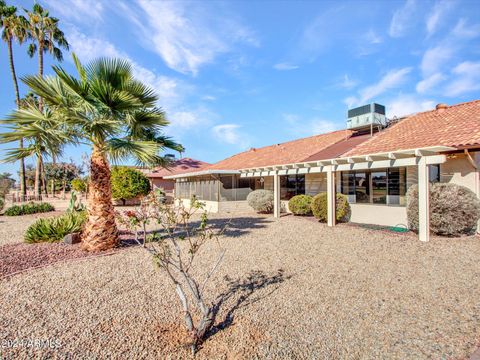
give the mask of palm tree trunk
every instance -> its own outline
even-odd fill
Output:
[[[39,41],[38,53],[39,69],[39,74],[43,79],[43,70],[44,66],[43,59],[43,46],[41,45],[42,43],[43,42]],[[43,100],[40,96],[38,99],[39,104],[39,108],[42,112],[43,108]]]
[[[12,43],[12,39],[10,37],[8,40],[8,47],[10,68],[13,80],[16,99],[16,104],[18,109],[20,106],[20,101],[19,88],[15,68],[14,63]],[[25,200],[27,188],[26,186],[25,169],[25,165],[23,157],[20,161],[19,180],[20,178],[20,193],[21,201]],[[19,147],[23,149],[23,138],[19,142]]]
[[[111,194],[110,168],[104,152],[99,146],[94,145],[90,161],[89,194],[88,192],[88,218],[83,235],[83,249],[90,251],[98,251],[110,249],[116,246],[118,242],[118,236]]]
[[[49,195],[48,190],[48,185],[47,181],[46,174],[44,166],[43,159],[41,159],[41,176],[42,188],[43,192],[48,199]]]
[[[41,200],[41,190],[40,186],[41,180],[41,162],[42,164],[41,156],[37,155],[37,160],[35,174],[34,194],[36,200]]]

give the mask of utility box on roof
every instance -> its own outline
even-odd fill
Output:
[[[347,119],[347,129],[356,130],[362,129],[369,128],[373,126],[379,126],[383,127],[386,125],[385,106],[375,103],[362,106],[352,109],[348,110]]]

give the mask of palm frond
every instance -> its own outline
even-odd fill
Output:
[[[111,160],[116,163],[132,158],[136,161],[138,165],[151,166],[157,166],[167,161],[158,154],[162,149],[160,145],[153,141],[138,141],[122,138],[111,138],[107,143],[107,150]]]

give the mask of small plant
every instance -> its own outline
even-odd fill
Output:
[[[71,185],[72,189],[76,191],[81,193],[85,193],[87,189],[87,183],[85,180],[78,178],[71,180]]]
[[[247,199],[248,204],[256,211],[260,213],[272,213],[274,206],[274,195],[272,191],[266,190],[255,190],[248,194]]]
[[[291,198],[288,203],[288,207],[291,212],[295,215],[312,215],[311,204],[313,198],[309,195],[296,195]]]
[[[71,197],[69,203],[69,205],[67,211],[72,212],[78,211],[82,211],[86,210],[85,206],[77,196],[74,190],[71,193]]]
[[[437,235],[450,236],[458,236],[467,234],[474,234],[477,228],[477,224],[480,218],[480,201],[472,191],[465,187],[459,185],[448,183],[435,183],[430,185],[430,230]],[[407,192],[407,211],[408,225],[411,230],[418,231],[418,185],[412,185]]]
[[[68,234],[76,232],[81,232],[86,221],[87,215],[85,211],[80,212],[68,212],[58,217],[39,219],[26,230],[24,237],[24,241],[28,243],[49,242],[55,242],[60,241]]]
[[[147,195],[150,191],[150,183],[147,177],[141,172],[131,168],[118,166],[112,168],[111,176],[112,192],[112,199],[121,200],[124,206],[127,199],[132,199],[137,197]]]
[[[23,205],[16,205],[12,206],[6,210],[4,214],[7,216],[17,216],[31,214],[39,213],[50,212],[55,210],[54,206],[48,203],[35,203],[31,202]]]
[[[327,222],[328,212],[327,193],[320,193],[313,197],[311,205],[311,209],[314,216],[321,222]],[[336,196],[336,222],[347,222],[350,220],[351,210],[348,200],[347,196],[343,194],[337,193]]]

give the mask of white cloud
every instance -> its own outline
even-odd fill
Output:
[[[407,0],[403,6],[399,9],[394,12],[390,25],[389,30],[389,35],[392,37],[400,37],[404,35],[410,27],[415,14],[416,4],[415,0]]]
[[[240,130],[241,126],[237,124],[233,124],[220,124],[212,127],[212,133],[215,138],[219,141],[225,143],[233,145],[237,145],[243,149],[248,147],[250,143],[249,138]]]
[[[480,36],[480,24],[477,24],[469,26],[468,27],[467,20],[462,18],[457,23],[455,27],[452,32],[453,35],[459,38],[467,39],[471,39]]]
[[[334,131],[343,128],[345,124],[327,120],[322,118],[316,117],[309,119],[304,119],[300,116],[296,114],[288,113],[283,113],[282,117],[288,126],[289,133],[292,133],[298,136],[308,136],[322,134]]]
[[[293,64],[287,63],[278,63],[274,65],[273,68],[277,70],[282,71],[294,70],[299,68],[299,66]]]
[[[451,72],[455,75],[455,79],[445,88],[445,95],[453,97],[462,95],[469,92],[480,90],[480,62],[475,62],[465,61],[456,66]]]
[[[364,36],[365,40],[371,44],[379,44],[383,42],[383,41],[382,37],[377,34],[374,30],[370,29]]]
[[[214,61],[218,55],[231,51],[234,43],[243,43],[253,46],[260,46],[259,41],[251,30],[242,25],[231,17],[211,10],[203,9],[196,3],[190,3],[142,0],[137,0],[138,7],[128,12],[123,14],[138,27],[141,33],[141,38],[146,48],[155,52],[164,60],[167,66],[181,73],[189,73],[196,75],[201,67]]]
[[[436,86],[446,78],[445,76],[440,73],[435,73],[416,84],[416,91],[421,94],[428,92],[430,90]]]
[[[417,112],[430,110],[434,108],[436,103],[435,101],[427,99],[420,99],[418,95],[412,94],[407,95],[401,95],[397,97],[386,102],[386,108],[387,116],[390,118],[395,117],[393,116],[399,117],[412,114]]]
[[[53,16],[59,15],[63,18],[71,19],[77,21],[84,23],[85,22],[95,22],[102,21],[102,16],[104,9],[104,5],[101,1],[95,0],[46,0],[47,4],[53,9]]]
[[[424,77],[431,75],[440,71],[443,65],[449,61],[453,56],[455,52],[455,49],[453,45],[445,44],[444,44],[428,49],[424,54],[421,63],[421,70]]]
[[[343,88],[349,90],[354,88],[357,84],[357,82],[349,77],[348,74],[344,74],[343,78],[342,79],[338,84],[338,87]]]
[[[387,73],[376,83],[361,89],[358,97],[349,97],[344,100],[346,104],[350,107],[354,105],[362,105],[384,93],[389,90],[396,88],[405,82],[407,75],[411,72],[412,68],[410,67],[406,67],[404,68],[396,69],[392,70]]]
[[[429,36],[435,33],[439,27],[441,18],[451,9],[453,5],[453,1],[449,0],[441,0],[436,3],[432,11],[427,18],[426,21],[427,34]]]

